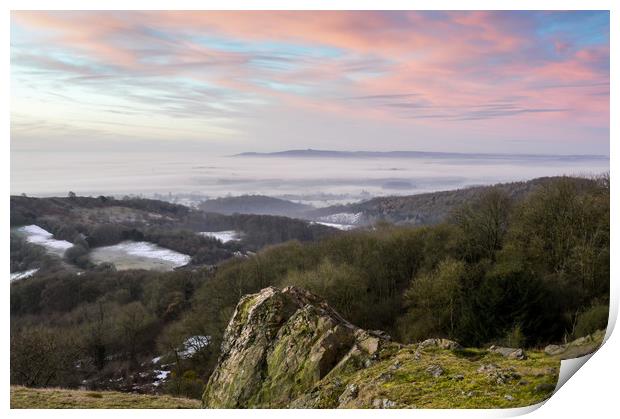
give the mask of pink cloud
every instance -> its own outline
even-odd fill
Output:
[[[458,121],[464,119],[514,117],[540,120],[580,118],[596,124],[607,119],[609,104],[604,85],[609,81],[608,69],[600,65],[608,60],[608,45],[576,48],[561,39],[549,42],[549,50],[560,54],[551,58],[527,25],[518,19],[511,20],[492,12],[454,12],[433,16],[424,13],[308,12],[220,12],[173,11],[161,12],[12,12],[12,22],[27,30],[45,31],[41,47],[74,52],[99,64],[142,75],[180,77],[211,83],[234,92],[259,96],[300,108],[322,109],[326,112],[355,112],[375,118],[409,118],[431,124],[437,120]],[[281,42],[311,47],[332,47],[343,52],[337,57],[295,57],[291,67],[275,71],[256,68],[252,63],[255,53],[217,48],[197,40],[200,34],[254,42]],[[346,97],[397,94],[414,91],[423,102],[392,101],[351,103]],[[71,72],[70,64],[45,63],[41,60],[39,65]],[[594,94],[590,85],[598,85],[598,94]]]

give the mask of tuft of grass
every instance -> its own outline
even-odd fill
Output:
[[[107,409],[111,408],[120,409],[128,408],[137,409],[172,409],[183,408],[187,409],[200,408],[202,403],[198,400],[174,397],[163,395],[146,395],[106,391],[99,392],[53,388],[30,388],[19,386],[10,386],[10,409],[49,409],[62,408]]]

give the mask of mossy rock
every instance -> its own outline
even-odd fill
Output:
[[[313,387],[336,367],[342,368],[346,360],[376,352],[385,338],[374,336],[350,324],[320,298],[304,290],[294,287],[290,287],[280,290],[270,286],[256,294],[243,297],[239,303],[224,335],[220,360],[205,389],[202,403],[207,407],[229,408],[236,407],[284,407]]]

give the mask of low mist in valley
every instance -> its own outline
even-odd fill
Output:
[[[31,151],[14,151],[12,155],[11,178],[11,194],[27,194],[31,196],[64,196],[70,191],[83,195],[138,195],[168,199],[181,195],[189,196],[189,201],[217,197],[256,194],[278,197],[319,207],[362,200],[377,196],[394,195],[407,195],[503,182],[526,180],[541,176],[599,174],[609,170],[609,158],[601,156],[578,156],[462,155],[437,155],[403,158],[300,157],[246,156],[224,156],[193,152],[103,152],[99,153],[71,152],[55,153]]]

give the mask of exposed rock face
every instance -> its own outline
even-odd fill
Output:
[[[560,359],[567,359],[580,357],[594,352],[600,345],[604,339],[605,331],[600,330],[588,335],[577,339],[568,343],[560,345],[549,345],[544,348],[544,352],[548,355],[557,357]]]
[[[432,338],[424,341],[419,344],[417,348],[422,349],[431,347],[435,347],[443,349],[454,350],[461,349],[461,345],[454,341],[446,339],[438,338]]]
[[[360,329],[347,322],[321,299],[307,291],[292,286],[281,290],[270,286],[256,294],[244,296],[238,304],[224,335],[218,366],[208,381],[203,397],[205,407],[220,408],[251,407],[285,407],[288,403],[309,390],[320,380],[333,370],[342,368],[349,362],[359,363],[370,360],[386,340],[385,336]]]
[[[499,354],[510,359],[524,360],[528,358],[524,350],[520,348],[515,348],[501,347],[493,345],[489,349],[490,352],[498,353]]]
[[[551,345],[547,345],[544,349],[544,352],[548,355],[552,355],[552,356],[561,354],[566,349],[564,345],[560,345],[550,344]]]
[[[436,378],[442,375],[444,372],[443,368],[439,365],[430,365],[426,370],[427,373]]]
[[[521,379],[521,376],[511,367],[502,369],[498,366],[494,364],[484,364],[476,370],[478,373],[486,375],[492,383],[499,384],[505,384],[512,381]]]

